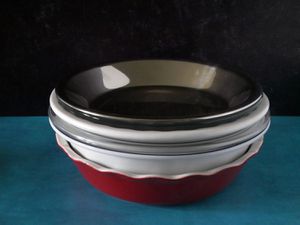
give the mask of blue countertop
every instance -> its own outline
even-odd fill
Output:
[[[300,117],[272,117],[272,125],[265,138],[265,142],[261,151],[257,156],[251,159],[234,182],[222,192],[214,196],[194,204],[167,207],[143,205],[124,201],[111,197],[96,190],[83,179],[72,162],[56,145],[54,134],[49,125],[46,117],[0,117],[0,225],[6,225],[79,224],[114,224],[118,225],[169,224],[206,224],[230,225],[239,224],[300,224]]]

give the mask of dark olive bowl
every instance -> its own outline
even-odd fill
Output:
[[[258,84],[248,77],[213,66],[190,62],[167,60],[139,60],[133,61],[120,62],[95,68],[89,70],[67,78],[59,83],[55,90],[60,104],[68,111],[80,117],[96,123],[104,124],[115,127],[148,130],[164,130],[195,129],[200,127],[221,124],[241,117],[255,108],[256,104],[262,96],[262,91]]]

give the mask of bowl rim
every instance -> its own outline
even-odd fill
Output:
[[[211,176],[216,174],[224,170],[234,167],[238,167],[242,165],[252,157],[258,153],[263,142],[263,138],[259,139],[250,146],[246,153],[236,160],[228,164],[223,165],[219,167],[205,171],[199,172],[195,172],[173,175],[167,175],[145,174],[137,174],[121,172],[114,169],[107,168],[99,164],[93,162],[89,160],[85,159],[75,152],[71,147],[68,142],[56,134],[56,139],[59,146],[73,161],[80,162],[102,173],[111,173],[121,175],[129,178],[138,179],[149,179],[147,178],[155,179],[159,178],[160,179],[177,180],[193,176]]]
[[[269,110],[269,100],[264,93],[263,96],[255,111],[247,115],[232,122],[215,126],[188,130],[161,131],[153,130],[140,131],[140,130],[111,127],[106,125],[96,124],[79,117],[77,117],[63,108],[58,102],[55,91],[53,90],[50,96],[50,106],[54,113],[62,119],[76,127],[89,132],[100,135],[104,137],[128,141],[143,143],[173,143],[188,142],[206,140],[234,133],[250,126],[261,119]]]
[[[249,110],[259,102],[263,95],[262,89],[258,82],[249,76],[229,70],[225,69],[222,67],[215,65],[206,64],[194,61],[185,60],[163,59],[139,59],[137,60],[118,61],[110,63],[105,63],[100,65],[78,73],[74,75],[64,77],[58,84],[55,90],[59,102],[65,109],[78,116],[96,123],[104,124],[121,128],[128,128],[134,124],[136,129],[145,130],[150,130],[154,128],[157,130],[174,130],[185,129],[186,127],[195,128],[201,126],[214,125],[223,123],[238,118]],[[75,105],[69,102],[64,95],[64,90],[69,80],[78,75],[105,66],[111,66],[115,64],[138,62],[154,62],[159,61],[192,64],[208,66],[228,72],[242,78],[253,87],[253,92],[250,98],[241,104],[230,109],[225,110],[219,113],[202,116],[192,116],[188,117],[160,119],[142,118],[138,118],[127,116],[113,115],[115,114],[101,112],[91,109],[87,109],[79,105]]]

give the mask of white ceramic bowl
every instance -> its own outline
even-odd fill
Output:
[[[256,109],[247,115],[234,121],[216,126],[199,128],[200,129],[186,130],[164,131],[151,131],[147,130],[145,131],[121,128],[111,127],[104,125],[94,123],[75,116],[64,109],[58,103],[55,91],[53,91],[50,97],[50,106],[54,113],[63,120],[72,125],[83,130],[105,137],[120,140],[144,143],[178,143],[191,142],[215,139],[221,137],[232,134],[241,130],[246,129],[253,125],[263,118],[269,112],[269,101],[266,95],[264,95]]]
[[[123,172],[138,174],[146,174],[169,175],[198,172],[212,169],[229,163],[241,157],[248,149],[251,144],[260,139],[261,139],[268,128],[254,138],[241,144],[221,150],[206,153],[179,155],[147,155],[127,153],[119,152],[93,147],[74,140],[68,137],[56,130],[56,134],[61,138],[69,142],[70,146],[78,153],[88,160],[98,163],[106,167]]]

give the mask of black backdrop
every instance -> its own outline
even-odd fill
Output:
[[[1,2],[0,13],[0,52],[1,56],[0,109],[0,115],[46,115],[50,91],[63,76],[78,72],[108,62],[141,58],[165,58],[190,60],[219,65],[237,72],[242,72],[257,79],[261,84],[271,100],[273,114],[290,115],[300,115],[300,0],[294,0],[243,0],[184,0],[155,0],[107,1],[95,0],[77,1],[46,0],[42,1],[10,1],[6,3]]]

